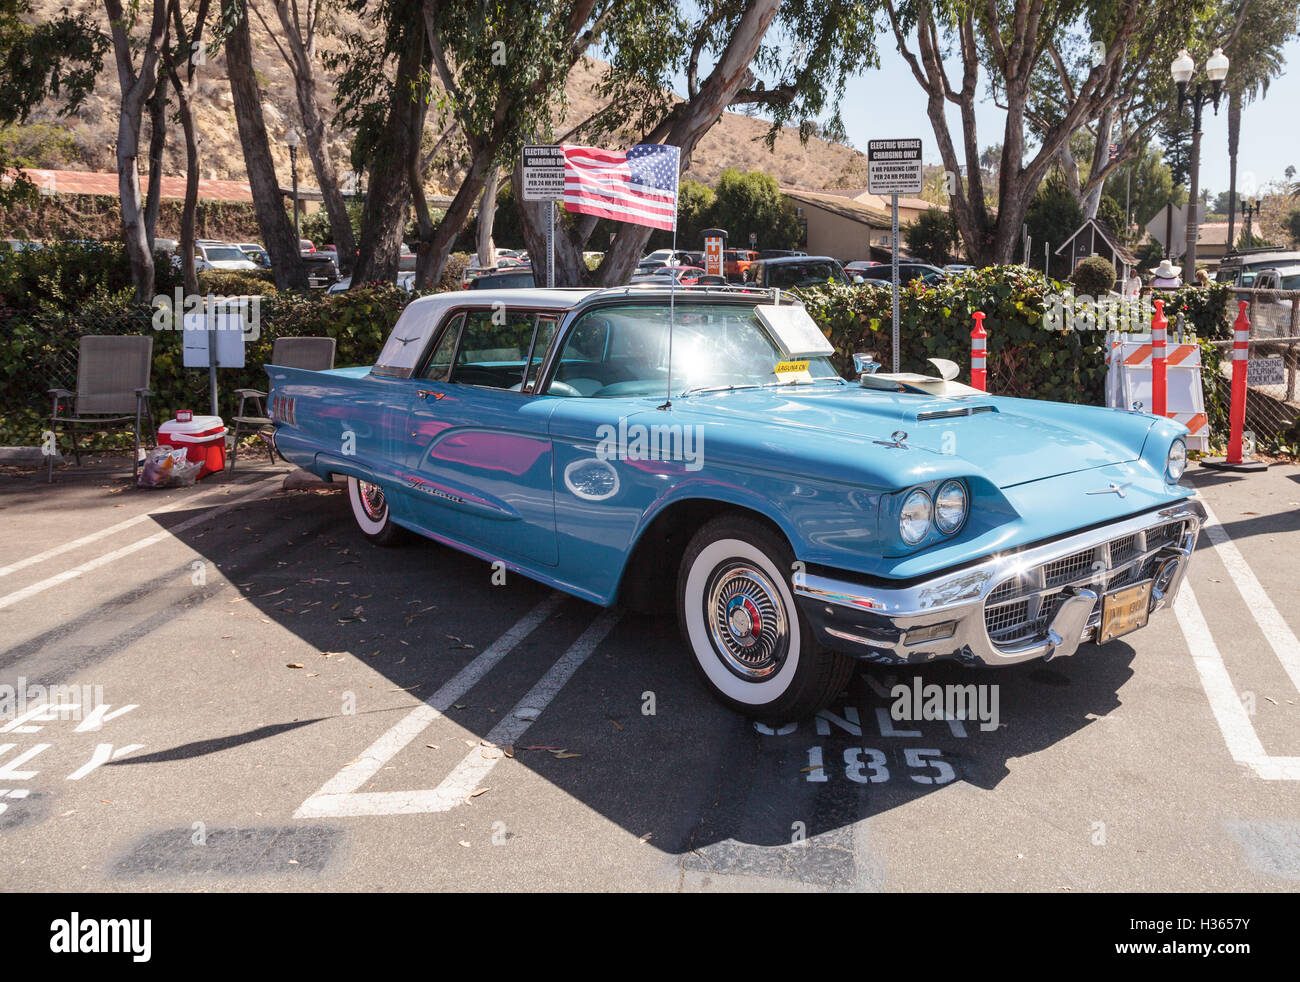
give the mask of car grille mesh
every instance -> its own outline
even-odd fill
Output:
[[[985,623],[991,641],[998,646],[1034,642],[1045,638],[1052,620],[1068,596],[1067,587],[1085,587],[1101,593],[1144,581],[1154,576],[1159,560],[1155,554],[1163,547],[1177,545],[1182,541],[1184,523],[1178,520],[1147,531],[1124,536],[1023,571],[996,586],[985,600]],[[1095,608],[1089,620],[1090,626],[1099,619],[1100,611]]]

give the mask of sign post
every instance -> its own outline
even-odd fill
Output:
[[[546,287],[554,287],[554,252],[555,202],[564,198],[564,153],[562,145],[531,145],[523,147],[523,198],[527,201],[547,201],[546,244]]]
[[[892,371],[898,373],[900,364],[899,256],[898,241],[899,226],[898,213],[898,199],[900,195],[916,196],[922,193],[921,139],[899,139],[895,140],[872,140],[868,142],[868,193],[889,196],[891,201],[891,253],[892,311]]]

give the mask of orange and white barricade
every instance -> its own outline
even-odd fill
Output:
[[[1164,354],[1166,383],[1165,416],[1187,425],[1190,432],[1187,442],[1189,449],[1208,452],[1210,435],[1201,385],[1201,356],[1197,343],[1173,343],[1165,346]],[[1159,353],[1151,335],[1133,334],[1111,334],[1108,341],[1107,405],[1127,409],[1139,408],[1145,412],[1154,413],[1153,371],[1155,359]]]

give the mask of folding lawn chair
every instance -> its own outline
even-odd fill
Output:
[[[284,337],[275,340],[270,365],[317,371],[327,370],[333,368],[336,346],[335,339],[327,337]],[[275,458],[274,443],[264,435],[272,428],[272,422],[265,409],[266,392],[254,389],[237,389],[236,393],[240,399],[239,410],[234,418],[233,444],[230,454],[230,469],[233,473],[241,432],[256,432],[264,437],[272,464]],[[245,409],[249,402],[254,414],[246,414]]]
[[[53,400],[51,420],[56,439],[60,427],[70,428],[75,459],[80,466],[80,455],[77,437],[77,428],[101,429],[129,425],[133,427],[134,447],[133,474],[138,474],[142,417],[147,418],[151,435],[154,429],[150,400],[151,361],[153,338],[149,336],[107,336],[85,335],[79,339],[76,393],[58,387],[48,390]],[[49,456],[48,481],[52,482],[54,455]],[[60,410],[65,403],[68,415],[61,415]]]

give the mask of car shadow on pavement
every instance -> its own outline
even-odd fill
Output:
[[[818,718],[762,727],[720,705],[706,693],[670,613],[652,616],[618,611],[618,622],[558,689],[496,767],[525,767],[651,847],[678,858],[687,871],[772,874],[830,885],[869,885],[875,874],[860,822],[932,794],[960,794],[995,788],[1009,774],[1008,762],[1052,747],[1119,707],[1119,690],[1132,676],[1133,648],[1122,642],[1084,646],[1075,657],[990,671],[945,662],[897,669],[863,663],[842,695]],[[179,539],[218,567],[252,614],[296,635],[330,671],[341,671],[340,652],[419,700],[427,700],[554,593],[515,573],[500,578],[488,563],[424,539],[393,550],[374,547],[354,528],[344,494],[279,494],[178,533]],[[485,741],[503,721],[528,709],[539,681],[572,653],[602,610],[575,598],[560,598],[547,618],[445,712],[448,721]],[[893,685],[913,686],[975,686],[985,711],[983,720],[895,719]],[[330,742],[350,749],[337,760],[304,758],[300,767],[318,789],[380,734],[360,706],[358,715],[311,721],[312,733],[331,728]],[[392,758],[402,784],[377,786],[377,791],[437,788],[449,775],[448,757],[408,751]],[[254,739],[274,738],[295,725],[258,721]],[[159,761],[203,750],[207,742],[155,753]],[[253,670],[282,673],[285,659],[269,656]]]

